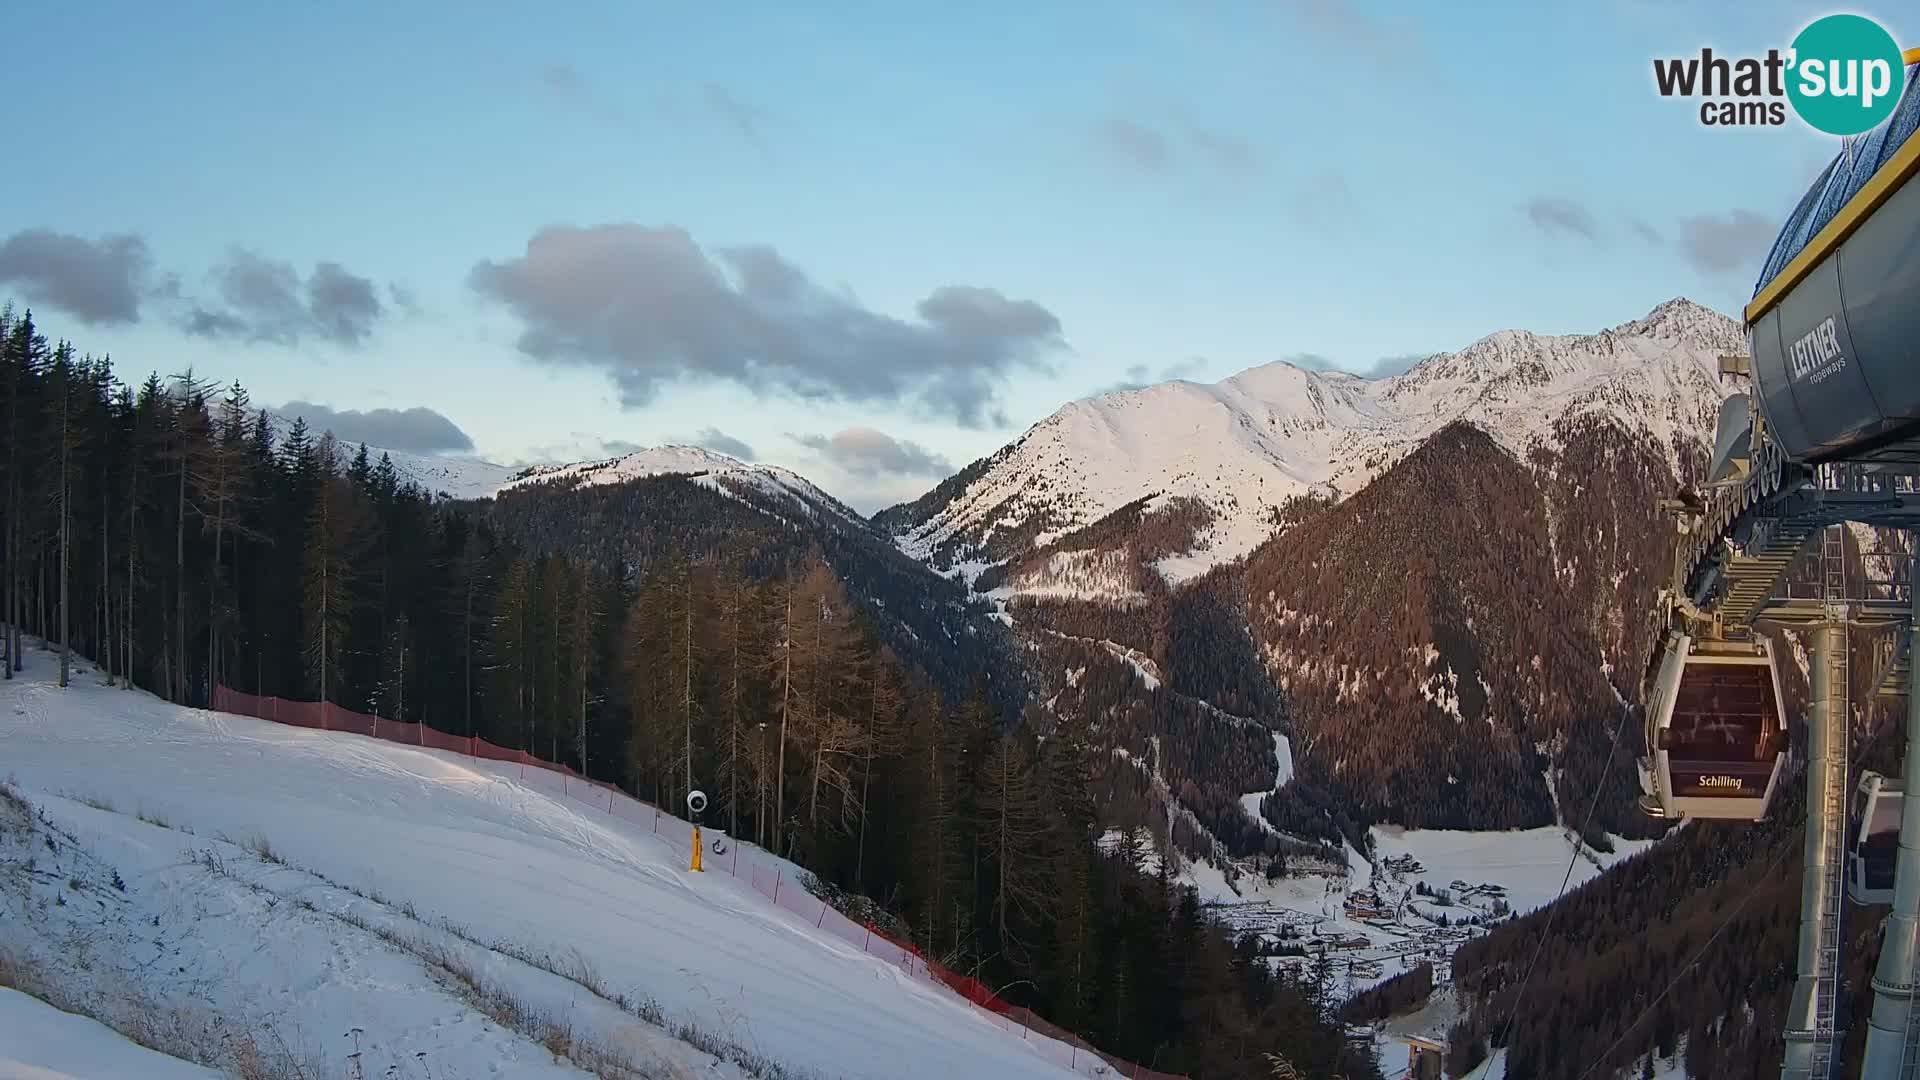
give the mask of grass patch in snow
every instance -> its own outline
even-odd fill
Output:
[[[46,941],[59,965],[43,962],[29,952],[0,945],[0,986],[28,994],[55,1008],[92,1019],[142,1047],[248,1080],[325,1080],[322,1055],[306,1043],[299,1031],[285,1032],[269,1022],[256,1031],[234,1025],[228,1018],[197,1003],[159,1000],[97,958],[95,937],[76,931]],[[27,850],[33,850],[36,833],[49,851],[58,852],[57,834],[72,852],[83,854],[71,837],[34,812],[31,804],[11,782],[0,784],[0,832],[19,836]],[[27,857],[0,874],[0,890],[26,910],[36,876],[47,876]],[[75,893],[102,888],[74,872],[62,882],[66,891]],[[85,987],[76,987],[55,968],[84,974]],[[104,868],[111,876],[111,887],[123,893],[125,886],[117,870]],[[66,897],[56,894],[55,903],[64,906]]]
[[[422,932],[413,932],[351,909],[321,912],[310,899],[295,900],[303,910],[320,913],[360,930],[421,961],[435,981],[500,1026],[542,1045],[557,1058],[612,1080],[650,1080],[670,1074],[650,1071],[624,1051],[578,1035],[568,1017],[542,1009],[477,970],[468,957],[432,935],[432,929],[479,949],[504,956],[564,980],[685,1043],[760,1080],[815,1080],[816,1073],[771,1060],[767,1055],[692,1022],[675,1018],[653,998],[637,998],[614,989],[577,948],[559,957],[509,941],[487,941],[449,920],[426,921],[410,902],[396,904],[378,891],[340,884],[318,872],[286,862],[263,837],[257,837],[244,848],[264,863],[286,868],[357,897],[419,926]],[[209,872],[280,900],[269,888],[236,874],[221,854],[209,848],[200,850],[195,859]]]

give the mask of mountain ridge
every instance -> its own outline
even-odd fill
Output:
[[[1404,373],[1373,379],[1275,361],[1210,384],[1175,381],[1071,401],[999,450],[963,469],[967,483],[947,482],[920,500],[884,510],[873,519],[895,532],[902,549],[946,572],[959,565],[971,574],[1016,559],[1147,495],[1163,501],[1189,496],[1205,503],[1215,519],[1186,554],[1160,560],[1155,568],[1173,585],[1249,553],[1274,532],[1272,509],[1297,496],[1349,497],[1451,421],[1464,420],[1486,429],[1517,459],[1555,443],[1554,427],[1561,418],[1599,411],[1656,440],[1675,469],[1692,432],[1710,431],[1718,400],[1717,355],[1742,348],[1741,333],[1730,318],[1678,297],[1635,319],[1589,334],[1544,335],[1522,330],[1498,330],[1457,351],[1431,354]]]

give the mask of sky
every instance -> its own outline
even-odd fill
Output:
[[[1737,315],[1779,222],[1838,145],[1802,127],[1715,130],[1652,88],[1652,58],[1780,47],[1826,6],[1681,0],[1449,4],[1355,0],[1058,0],[1045,4],[568,2],[266,5],[213,0],[191,4],[28,4],[9,18],[10,152],[0,175],[0,294],[136,383],[148,370],[243,382],[257,405],[289,407],[375,445],[520,462],[571,460],[682,441],[797,469],[864,512],[917,495],[1074,398],[1171,377],[1210,381],[1277,360],[1376,374],[1508,327],[1563,334],[1618,325],[1677,295]],[[1893,4],[1864,9],[1909,44]]]

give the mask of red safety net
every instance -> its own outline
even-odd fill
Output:
[[[703,869],[740,878],[774,905],[922,980],[946,987],[973,1006],[976,1015],[1014,1038],[1026,1040],[1035,1053],[1080,1075],[1135,1080],[1187,1080],[1181,1075],[1160,1072],[1104,1054],[1076,1035],[1055,1026],[1024,1007],[1011,1005],[975,978],[954,972],[868,924],[855,922],[787,877],[784,866],[764,863],[765,853],[741,853],[745,845],[735,842],[723,854],[707,853]],[[385,720],[322,702],[301,702],[246,694],[218,685],[213,695],[213,709],[299,727],[358,735],[518,765],[521,783],[579,801],[646,828],[691,859],[692,824],[603,782],[586,778],[565,765],[548,762],[522,751],[503,748],[476,737],[454,736],[420,724]]]

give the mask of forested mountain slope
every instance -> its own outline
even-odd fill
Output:
[[[281,436],[242,388],[118,381],[111,368],[8,311],[0,315],[0,495],[0,597],[10,678],[31,665],[43,693],[75,678],[146,689],[197,716],[216,685],[432,725],[567,764],[661,804],[680,805],[690,785],[712,793],[711,820],[805,865],[859,913],[891,925],[933,956],[1119,1055],[1201,1078],[1267,1076],[1271,1049],[1315,1074],[1373,1075],[1343,1044],[1330,995],[1281,978],[1205,916],[1194,898],[1129,853],[1100,853],[1093,794],[1110,764],[1080,713],[1008,715],[992,694],[1013,679],[965,650],[967,603],[862,522],[819,508],[842,532],[804,530],[784,494],[677,473],[610,484],[531,484],[489,505],[437,500],[403,479],[389,456],[344,447],[295,423]]]

